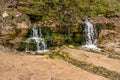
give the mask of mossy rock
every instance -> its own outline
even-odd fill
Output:
[[[42,26],[44,27],[39,27],[41,28],[41,32],[44,38],[45,37],[50,36],[52,32],[51,28],[47,26]]]
[[[27,38],[31,37],[32,32],[30,28],[26,30],[28,31],[27,32],[25,36]]]
[[[83,36],[82,34],[78,33],[74,33],[72,39],[73,37],[74,43],[82,44]]]
[[[80,23],[82,24],[79,24],[78,31],[79,33],[83,33],[84,27],[83,29],[84,24]]]
[[[73,44],[73,40],[71,36],[65,36],[65,43],[68,44]]]
[[[24,40],[22,41],[18,44],[18,46],[17,50],[20,51],[25,51],[26,48],[28,43]],[[28,47],[30,51],[36,51],[37,49],[37,45],[35,41],[36,40],[32,40],[29,42],[29,46]]]
[[[20,51],[25,51],[25,46],[26,42],[25,41],[21,41],[18,45],[18,46],[17,50]]]
[[[55,46],[62,46],[64,43],[64,36],[60,34],[52,33],[51,37],[48,39],[47,40],[47,45],[52,47]]]

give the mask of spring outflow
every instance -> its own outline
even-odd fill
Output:
[[[48,51],[47,48],[47,46],[44,39],[43,37],[42,39],[42,35],[41,28],[35,26],[34,28],[33,26],[31,33],[31,37],[26,40],[26,47],[25,52],[27,52],[34,51],[29,48],[33,45],[29,45],[32,43],[33,40],[35,45],[34,48],[35,46],[35,51],[39,53],[44,53]]]
[[[96,29],[93,25],[93,24],[88,21],[88,19],[86,19],[85,22],[84,35],[85,43],[83,47],[90,48],[97,48],[97,34]]]

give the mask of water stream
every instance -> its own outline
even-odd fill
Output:
[[[26,47],[25,52],[30,52],[31,50],[30,51],[30,46],[33,46],[29,44],[33,43],[31,42],[34,41],[36,45],[36,47],[35,45],[36,49],[35,51],[39,53],[44,53],[48,51],[47,48],[47,46],[44,40],[44,38],[42,38],[42,33],[41,28],[35,26],[35,27],[32,28],[32,32],[31,35],[32,33],[31,37],[26,40]]]
[[[83,47],[91,49],[97,49],[97,34],[96,29],[91,22],[88,21],[88,19],[86,19],[85,22],[84,35],[85,41],[85,45],[84,43]]]

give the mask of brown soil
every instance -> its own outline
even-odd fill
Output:
[[[106,68],[106,69],[114,71],[120,73],[120,60],[109,58],[107,56],[99,54],[96,54],[91,52],[87,52],[82,50],[72,49],[68,48],[67,50],[70,54],[71,53],[72,56],[76,59],[80,61],[86,61],[86,62],[94,64],[96,66],[98,66]]]
[[[9,51],[9,54],[8,51],[4,50],[5,51],[0,51],[0,80],[109,80],[105,78],[91,73],[85,71],[66,62],[62,60],[53,60],[49,59],[44,56],[31,55],[19,54],[14,54]],[[75,51],[76,53],[76,50]]]

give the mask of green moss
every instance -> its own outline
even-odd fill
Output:
[[[120,11],[120,6],[118,5],[117,4],[116,11]]]
[[[83,35],[79,33],[73,33],[73,37],[72,37],[75,44],[82,44]]]
[[[42,28],[39,24],[38,27],[40,27],[42,31],[43,37],[50,37],[50,36],[52,32],[51,28],[47,26],[42,26]]]
[[[67,36],[66,34],[65,39],[65,43],[68,44],[73,44],[73,41],[71,36]]]
[[[56,60],[57,59],[62,59],[60,55],[56,53],[53,52],[52,54],[49,54],[49,58]]]
[[[35,40],[31,40],[29,46],[29,50],[32,51],[36,51],[37,50],[36,45],[37,47]]]
[[[52,36],[52,44],[50,45],[55,46],[62,46],[64,43],[64,36],[60,34],[58,34],[52,33],[51,38]]]
[[[25,51],[25,43],[26,45],[25,41],[21,41],[18,45],[18,46],[17,50],[20,51]]]
[[[31,37],[31,33],[32,35],[31,31],[32,32],[30,28],[28,28],[26,32],[27,32],[25,36],[27,38]]]
[[[25,51],[26,47],[27,44],[25,40],[22,40],[18,45],[18,46],[17,50],[20,51]],[[33,40],[31,40],[29,46],[29,50],[32,51],[36,51],[37,50],[36,47],[36,42]]]
[[[10,19],[14,19],[15,15],[12,13],[8,13],[8,18]]]

